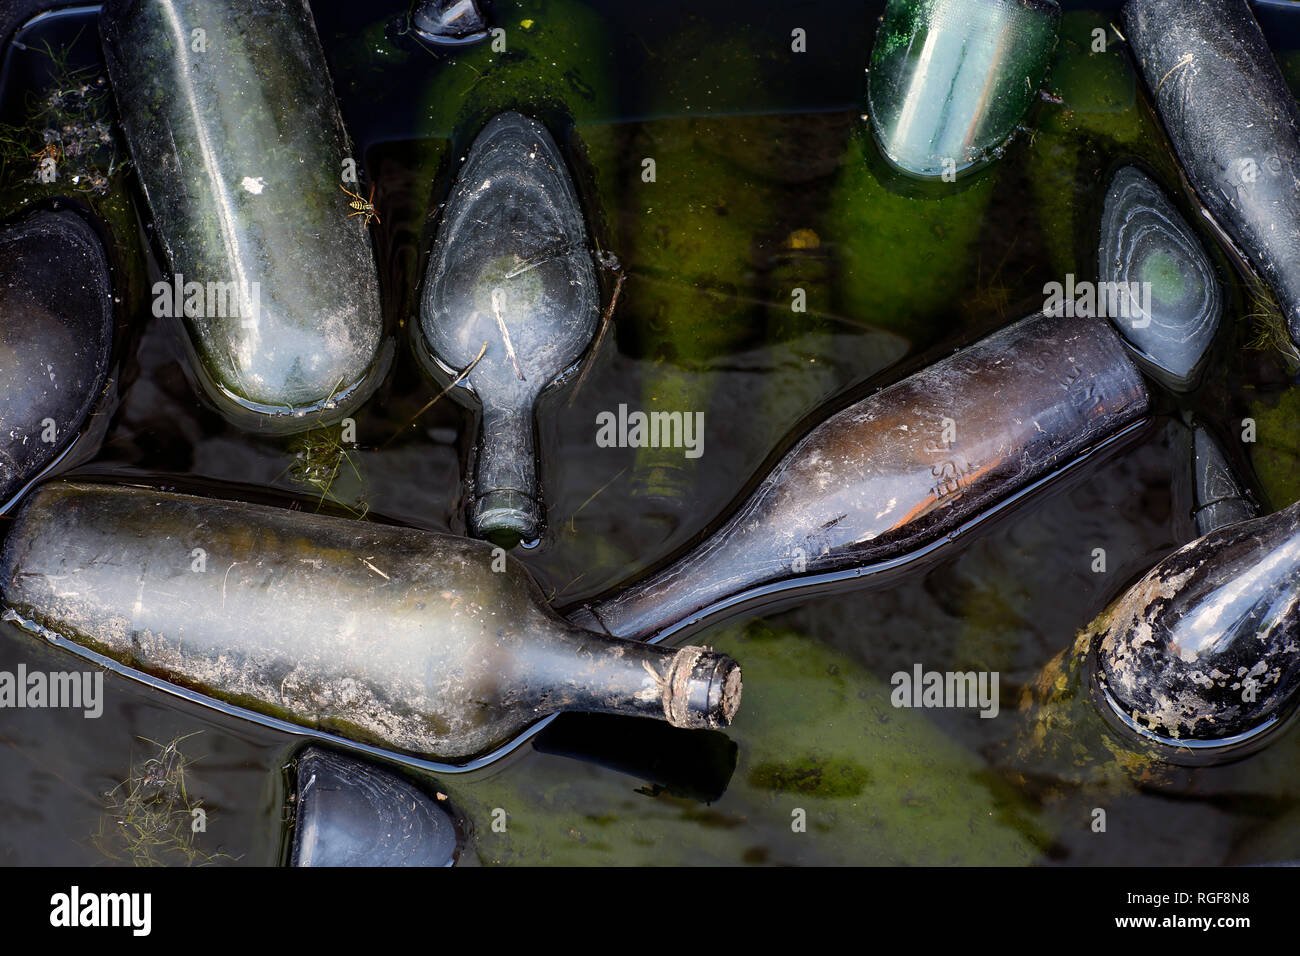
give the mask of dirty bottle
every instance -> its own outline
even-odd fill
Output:
[[[446,205],[426,276],[419,322],[412,325],[417,353],[454,383],[452,395],[481,411],[480,433],[474,447],[468,523],[471,534],[508,546],[538,538],[542,525],[534,420],[535,406],[542,393],[574,370],[589,347],[597,327],[600,296],[577,195],[558,148],[542,123],[509,111],[492,118],[472,144]]]
[[[10,531],[0,561],[0,585],[7,606],[33,628],[132,669],[238,708],[372,746],[444,763],[462,763],[500,749],[530,725],[555,711],[581,710],[657,717],[680,727],[719,727],[729,722],[740,700],[740,670],[732,659],[699,647],[670,649],[623,641],[577,629],[552,612],[523,566],[484,543],[450,535],[132,487],[57,482],[44,485],[28,498]]]
[[[1147,414],[1148,391],[1119,339],[1103,319],[1060,319],[1041,313],[1023,319],[940,362],[862,400],[822,422],[790,450],[719,530],[696,548],[648,578],[573,615],[574,620],[617,636],[643,638],[785,588],[797,588],[806,576],[855,569],[860,573],[923,548],[1103,443]]]
[[[208,401],[237,424],[266,432],[289,433],[334,423],[354,410],[374,391],[391,358],[392,346],[385,338],[375,259],[368,229],[370,197],[357,182],[357,158],[348,140],[312,16],[305,0],[115,0],[106,4],[99,23],[108,70],[126,138],[170,276],[154,286],[153,315],[184,328],[189,370]]]
[[[1091,794],[1124,793],[1136,784],[1167,783],[1178,766],[1200,766],[1230,761],[1264,746],[1295,710],[1300,693],[1300,506],[1300,502],[1278,513],[1221,526],[1163,559],[1079,634],[1071,646],[1047,664],[1021,698],[1021,725],[1006,757],[1011,769],[1027,778],[1056,781],[1055,786]]]
[[[1292,343],[1300,348],[1300,276],[1293,267],[1300,251],[1300,109],[1246,0],[1130,0],[1123,9],[1123,28],[1182,168],[1207,212],[1268,283],[1278,299]]]

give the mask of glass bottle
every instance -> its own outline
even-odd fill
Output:
[[[695,646],[675,650],[619,640],[577,629],[551,611],[523,566],[473,539],[263,506],[200,498],[133,487],[56,482],[42,486],[28,498],[8,535],[0,565],[4,602],[22,619],[132,669],[237,707],[381,748],[446,762],[463,762],[495,751],[543,716],[568,709],[658,717],[681,727],[718,727],[730,722],[740,696],[740,670],[732,659]]]
[[[348,141],[310,10],[304,0],[114,0],[105,6],[99,21],[107,65],[126,138],[170,276],[154,286],[153,315],[184,326],[190,369],[205,396],[232,422],[269,432],[288,433],[337,422],[371,395],[392,356],[385,338],[375,260],[368,228],[374,200],[357,182],[358,159]]]
[[[73,211],[40,210],[0,230],[0,312],[5,318],[0,330],[0,507],[4,505],[67,452],[106,389],[114,334],[113,286],[107,256],[97,232]]]
[[[1110,438],[1146,414],[1149,396],[1139,373],[1104,319],[1061,319],[1034,314],[932,366],[870,396],[822,422],[789,451],[718,531],[683,557],[635,585],[570,617],[621,637],[646,638],[680,622],[736,604],[780,584],[818,573],[867,568],[915,551],[948,533]]]
[[[1141,785],[1187,785],[1189,772],[1176,769],[1223,763],[1245,755],[1267,743],[1295,711],[1300,683],[1300,511],[1299,502],[1278,513],[1222,526],[1164,558],[1079,634],[1071,646],[1046,665],[1021,699],[1020,725],[1003,759],[1023,780],[1050,781],[1049,789],[1088,802],[1099,796],[1124,794]]]
[[[1186,177],[1208,213],[1269,284],[1276,295],[1292,342],[1300,347],[1300,274],[1292,267],[1300,253],[1300,110],[1247,3],[1236,0],[1132,0],[1122,10],[1125,34]]]
[[[875,138],[891,163],[907,174],[925,178],[951,177],[982,164],[999,154],[1035,101],[1056,44],[1061,12],[1056,0],[890,0],[876,33],[869,74],[868,111]]]
[[[481,406],[482,420],[474,458],[469,524],[471,534],[509,546],[538,538],[542,523],[533,412],[542,392],[575,370],[596,332],[600,297],[578,198],[558,148],[543,125],[512,111],[492,118],[471,146],[446,205],[429,265],[415,337],[418,352],[457,384],[451,392],[464,402]]]

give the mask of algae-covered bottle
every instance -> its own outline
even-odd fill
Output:
[[[1158,781],[1169,773],[1169,765],[1199,765],[1229,761],[1263,745],[1295,710],[1300,698],[1300,511],[1299,503],[1273,515],[1223,525],[1166,557],[1107,609],[1043,670],[1022,701],[1023,725],[1010,760],[1019,771],[1101,791],[1123,789],[1133,782]]]
[[[107,64],[128,144],[171,276],[154,287],[153,314],[185,326],[193,373],[204,393],[229,419],[261,430],[289,433],[336,421],[358,407],[377,385],[392,350],[385,342],[375,261],[366,222],[344,190],[348,171],[356,168],[310,10],[302,0],[115,0],[105,6],[100,22]]]
[[[960,526],[1108,440],[1146,414],[1149,395],[1138,372],[1104,319],[1061,320],[1041,313],[1026,318],[960,352],[857,403],[822,422],[792,448],[716,533],[677,561],[625,591],[580,611],[573,617],[618,636],[643,638],[680,622],[727,608],[782,587],[799,587],[801,577],[870,566],[908,555]]]
[[[575,369],[596,331],[600,296],[577,196],[558,149],[543,124],[510,111],[492,119],[471,146],[446,205],[426,277],[419,322],[413,326],[417,352],[457,383],[452,393],[463,402],[481,407],[482,421],[475,449],[468,524],[472,534],[509,546],[539,537],[542,521],[534,433],[534,408],[542,392]]]
[[[446,762],[464,762],[499,749],[538,719],[561,710],[582,710],[656,717],[683,728],[726,725],[740,702],[740,671],[732,659],[693,645],[676,650],[623,641],[577,629],[551,611],[522,565],[471,539],[248,504],[205,499],[141,488],[58,483],[44,485],[28,498],[7,537],[0,565],[4,601],[18,616],[127,667],[237,707],[377,747]]]

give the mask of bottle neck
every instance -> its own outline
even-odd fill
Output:
[[[739,704],[741,689],[740,668],[730,657],[696,645],[673,649],[617,639],[577,629],[567,629],[548,640],[529,640],[517,649],[517,693],[543,714],[567,710],[646,716],[666,720],[675,727],[716,728],[728,725]]]
[[[730,596],[778,575],[784,569],[780,561],[751,548],[737,547],[734,518],[701,546],[648,578],[599,603],[584,607],[569,615],[571,621],[581,626],[631,640],[642,641]]]

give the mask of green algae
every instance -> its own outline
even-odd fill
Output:
[[[948,331],[956,306],[975,284],[974,250],[993,191],[997,167],[978,174],[961,185],[949,184],[931,194],[913,195],[891,189],[864,160],[865,151],[876,149],[861,129],[849,149],[832,189],[824,237],[836,260],[835,311],[913,340],[932,340],[936,331]]]
[[[1057,274],[1093,275],[1095,269],[1097,227],[1089,198],[1115,159],[1137,153],[1163,173],[1177,178],[1163,145],[1163,133],[1154,117],[1137,96],[1137,81],[1124,44],[1112,28],[1108,17],[1096,11],[1071,11],[1062,18],[1061,35],[1049,74],[1048,90],[1059,102],[1043,104],[1029,153],[1027,175],[1047,243],[1051,264]]]
[[[1039,781],[1048,781],[1040,793],[1044,800],[1116,798],[1132,793],[1137,786],[1158,784],[1170,774],[1168,765],[1155,758],[1152,751],[1128,745],[1111,732],[1097,710],[1085,684],[1088,672],[1087,660],[1094,638],[1108,626],[1108,614],[1102,614],[1076,637],[1072,645],[1051,660],[1021,694],[1017,733],[1007,745],[1008,765],[1022,788]]]
[[[753,238],[767,230],[770,197],[758,180],[698,146],[691,120],[673,119],[643,123],[634,139],[633,152],[654,160],[655,181],[633,184],[629,205],[627,248],[629,275],[625,296],[637,319],[638,352],[649,362],[642,381],[642,411],[705,412],[707,422],[714,384],[709,374],[710,364],[723,359],[762,331],[751,291],[758,275],[752,251]],[[680,448],[645,447],[638,449],[632,477],[633,494],[649,498],[681,499],[691,488],[695,460],[686,458]]]
[[[530,3],[500,4],[494,7],[494,19],[501,27],[505,50],[497,50],[497,38],[430,59],[430,81],[423,92],[417,124],[423,135],[466,145],[493,116],[512,109],[545,123],[560,144],[581,156],[601,208],[586,210],[594,235],[605,231],[592,221],[611,214],[618,206],[617,135],[612,122],[617,114],[615,69],[603,19],[583,5],[563,0],[536,0]]]
[[[982,759],[951,740],[923,712],[892,707],[889,685],[841,654],[794,631],[757,621],[729,626],[710,635],[709,644],[745,662],[746,698],[734,726],[747,742],[729,789],[710,807],[664,793],[651,798],[634,790],[632,781],[572,761],[531,761],[511,774],[490,773],[459,786],[453,798],[477,822],[476,851],[485,863],[533,862],[605,865],[673,864],[687,861],[731,865],[747,863],[1024,864],[1041,860],[1044,843],[1034,812],[1004,783],[988,773]],[[496,832],[484,823],[499,806],[509,817],[505,832]],[[526,772],[535,788],[526,798],[508,778]],[[574,817],[573,807],[593,808],[599,822]],[[734,834],[743,829],[748,841],[736,841]]]
[[[1283,392],[1274,400],[1261,399],[1251,403],[1248,413],[1256,422],[1256,441],[1247,445],[1253,466],[1265,496],[1275,509],[1280,509],[1300,499],[1300,389],[1293,387]]]

